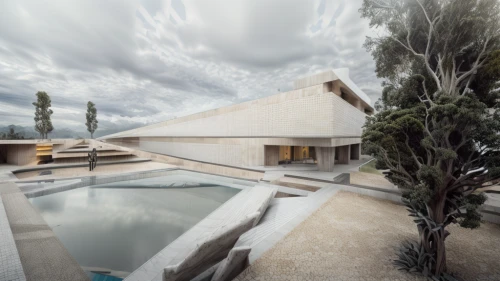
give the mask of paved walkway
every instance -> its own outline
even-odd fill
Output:
[[[7,215],[10,228],[12,232],[26,278],[26,280],[47,281],[90,280],[85,273],[73,258],[67,251],[41,216],[29,202],[25,196],[14,183],[0,183],[0,195]]]
[[[0,266],[0,281],[24,281],[26,280],[21,263],[14,239],[4,207],[2,199],[0,194]]]
[[[425,280],[395,269],[391,262],[395,257],[395,250],[404,239],[417,239],[416,228],[404,207],[390,202],[343,191],[340,191],[325,204],[267,252],[235,279],[236,281],[279,280]],[[485,223],[479,229],[469,230],[454,226],[449,227],[451,234],[447,241],[448,268],[466,280],[500,280],[500,268],[498,264],[500,257],[500,225]]]
[[[318,170],[317,165],[305,164],[294,164],[274,166],[253,166],[248,168],[261,170],[265,171],[264,180],[272,181],[280,178],[284,176],[285,174],[319,179],[328,180],[332,180],[336,177],[343,173],[348,173],[352,171],[358,171],[358,167],[372,159],[372,157],[363,155],[360,160],[350,160],[350,164],[335,164],[333,172],[323,172]]]

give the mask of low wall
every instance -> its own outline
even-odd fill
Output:
[[[306,181],[321,183],[326,183],[337,184],[342,190],[377,198],[391,201],[397,204],[403,204],[401,200],[401,191],[398,189],[383,188],[353,184],[350,184],[349,174],[345,173],[336,177],[333,181],[300,176],[288,175],[285,174],[285,178],[293,178]],[[487,202],[480,207],[480,211],[482,215],[482,219],[491,223],[500,224],[500,207],[489,204]]]

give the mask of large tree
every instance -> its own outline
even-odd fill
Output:
[[[459,223],[462,227],[474,228],[479,227],[481,216],[477,208],[486,200],[480,189],[494,183],[500,176],[500,109],[498,97],[500,73],[500,3],[496,0],[364,0],[361,12],[363,17],[368,18],[371,26],[379,29],[380,37],[367,39],[366,46],[375,58],[377,75],[385,79],[382,99],[375,105],[380,112],[367,119],[362,139],[366,150],[376,157],[380,165],[390,170],[386,177],[403,191],[404,201],[415,220],[419,234],[419,243],[404,247],[396,264],[412,272],[416,271],[433,278],[445,278],[447,270],[446,263],[445,238],[450,234],[445,228],[452,223]]]
[[[53,113],[52,109],[50,109],[51,105],[51,100],[49,95],[46,92],[40,91],[36,93],[37,101],[32,103],[35,107],[35,115],[34,119],[35,121],[35,130],[39,133],[41,138],[43,139],[47,138],[48,133],[49,133],[54,129],[51,120],[51,116]]]
[[[90,133],[92,139],[94,133],[97,129],[98,127],[97,114],[97,110],[94,103],[90,101],[88,101],[87,108],[86,119],[86,123],[87,129]]]

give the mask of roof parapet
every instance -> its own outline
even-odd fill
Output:
[[[321,84],[332,81],[339,80],[349,87],[357,96],[369,105],[371,105],[371,99],[350,79],[349,74],[349,68],[339,68],[341,69],[336,69],[324,71],[319,73],[298,79],[294,81],[294,89],[296,90]]]

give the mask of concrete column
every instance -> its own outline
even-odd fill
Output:
[[[315,151],[318,164],[318,167],[320,171],[328,172],[332,172],[334,170],[335,156],[335,147],[315,147]]]
[[[338,164],[349,164],[350,156],[350,146],[348,145],[344,145],[346,146],[339,146],[338,149],[339,154],[338,157]]]
[[[360,158],[361,152],[361,148],[360,144],[352,144],[350,145],[351,149],[351,154],[350,159],[353,160],[359,160]]]
[[[277,166],[279,161],[279,156],[280,148],[279,146],[265,145],[264,154],[265,161],[264,162],[265,166]]]

